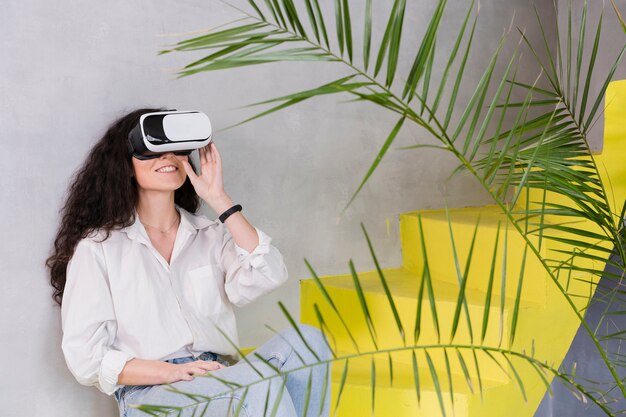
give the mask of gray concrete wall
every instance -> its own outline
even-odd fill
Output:
[[[4,240],[0,260],[4,288],[0,297],[0,401],[3,416],[115,416],[114,401],[93,389],[79,386],[67,370],[59,347],[61,334],[58,307],[53,304],[44,265],[58,224],[58,212],[70,179],[92,145],[114,118],[137,106],[163,106],[202,110],[210,115],[216,128],[224,128],[252,113],[234,107],[321,84],[340,77],[347,71],[338,64],[305,64],[265,65],[174,80],[173,71],[191,60],[192,54],[155,56],[160,47],[184,38],[173,34],[209,28],[240,16],[218,1],[81,1],[7,0],[0,11],[0,121],[4,148],[0,155],[0,215]],[[360,270],[372,268],[359,224],[365,222],[384,266],[398,266],[401,258],[397,217],[401,212],[427,208],[454,207],[483,204],[489,202],[476,183],[464,176],[445,182],[456,163],[450,156],[432,151],[399,151],[395,148],[430,139],[416,128],[407,125],[357,201],[341,217],[340,213],[395,122],[395,117],[370,104],[340,104],[337,97],[324,97],[215,136],[224,158],[227,191],[243,205],[249,220],[272,236],[285,256],[292,280],[276,293],[238,312],[243,345],[257,345],[268,336],[258,317],[279,328],[283,323],[275,302],[281,298],[293,312],[298,313],[298,279],[309,276],[302,261],[306,256],[321,274],[347,273],[347,260],[352,257]],[[482,1],[476,46],[460,96],[468,98],[492,50],[515,14],[515,23],[537,40],[538,32],[529,0]],[[411,2],[407,17],[407,45],[415,45],[436,2]],[[466,8],[466,1],[451,1],[438,46],[449,50]],[[381,35],[385,24],[381,8],[374,13],[376,40]],[[532,80],[538,68],[525,60],[519,71]],[[410,68],[414,53],[401,56],[400,71]],[[542,16],[555,16],[550,5],[538,5]]]

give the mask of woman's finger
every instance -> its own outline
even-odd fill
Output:
[[[218,150],[214,143],[211,143],[211,148],[213,159],[215,163],[213,166],[213,175],[215,179],[219,182],[221,182],[222,168],[221,161],[221,157]]]
[[[207,160],[206,153],[206,147],[203,147],[198,150],[199,152],[199,157],[201,165],[202,165],[206,164]]]
[[[214,162],[214,147],[213,143],[209,143],[206,148],[206,152],[207,162]]]
[[[208,369],[204,369],[203,367],[196,367],[198,368],[194,368],[194,375],[205,375],[210,371],[212,370]]]
[[[195,186],[198,180],[198,176],[194,171],[192,167],[188,161],[182,160],[183,167],[193,186],[194,185]]]
[[[180,374],[179,379],[182,380],[189,381],[194,379],[194,377],[190,370],[186,368],[184,368]]]
[[[187,364],[185,371],[188,375],[192,376],[201,375],[205,373],[206,371],[201,368],[198,367],[191,364]]]
[[[221,164],[221,156],[215,144],[212,142],[211,144],[215,161],[219,164]]]
[[[213,155],[215,163],[217,170],[221,172],[222,163],[221,156],[215,144],[212,144]]]
[[[220,365],[218,362],[214,361],[199,361],[198,367],[199,366],[209,371],[220,369],[219,366]]]

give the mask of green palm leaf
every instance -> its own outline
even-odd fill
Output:
[[[372,343],[376,349],[378,345],[376,332],[372,318],[366,301],[364,292],[360,283],[354,264],[350,260],[349,266],[353,281],[356,293],[358,297],[360,307],[367,324],[367,326],[371,339]]]
[[[471,262],[473,257],[473,252],[480,221],[480,217],[477,219],[468,254],[464,271],[462,274],[458,257],[452,229],[452,223],[447,212],[450,237],[452,245],[454,262],[456,267],[457,275],[457,279],[459,283],[459,290],[452,326],[452,331],[450,339],[453,340],[457,330],[461,312],[461,308],[464,308],[467,320],[467,326],[470,337],[470,342],[473,342],[473,334],[468,305],[465,296]]]
[[[414,350],[410,353],[412,353],[412,367],[414,379],[414,383],[416,394],[417,400],[417,404],[419,405],[421,401],[421,393],[420,384],[419,369],[415,351]]]
[[[371,407],[372,415],[374,415],[375,406],[376,392],[376,367],[374,357],[373,355],[371,358],[371,366],[370,370],[371,380]]]
[[[340,56],[343,56],[344,52],[345,39],[344,34],[343,17],[343,13],[341,0],[335,0],[335,19],[337,35],[337,41],[340,51]]]
[[[372,22],[372,0],[366,0],[365,5],[365,17],[363,41],[363,52],[364,68],[367,73],[367,71],[369,66],[371,46]]]
[[[433,17],[429,24],[422,42],[415,58],[411,69],[402,95],[402,99],[408,99],[409,103],[415,93],[416,86],[427,69],[427,65],[429,61],[429,57],[434,54],[434,48],[436,36],[447,1],[448,0],[440,0]]]
[[[474,389],[471,377],[466,363],[460,350],[456,348],[457,357],[467,384],[472,394],[474,393]]]
[[[350,13],[349,8],[349,4],[348,0],[343,0],[341,5],[342,9],[344,37],[346,48],[348,52],[349,61],[352,62],[353,58],[353,48],[352,33]]]
[[[291,25],[295,32],[296,32],[303,37],[307,37],[306,32],[300,21],[295,5],[292,0],[282,0],[284,8],[286,12],[287,17]]]
[[[315,11],[314,6],[311,0],[305,0],[305,4],[310,24],[313,30],[318,44],[321,43],[320,33],[320,29],[318,26],[318,18]]]
[[[434,386],[441,411],[444,417],[446,416],[446,410],[444,404],[443,396],[438,374],[435,366],[428,352],[429,351],[424,351],[428,367]]]
[[[371,241],[362,222],[361,227],[364,234],[373,260],[382,285],[388,302],[393,314],[394,319],[400,336],[404,344],[406,344],[405,333],[399,313],[395,303],[390,289],[388,285],[381,267],[375,254]]]
[[[495,270],[497,255],[500,233],[501,225],[498,221],[498,225],[495,239],[490,271],[487,289],[486,292],[486,298],[484,304],[484,310],[482,323],[481,338],[481,343],[484,342],[487,331],[489,320],[491,304],[491,300],[493,291],[493,287],[495,274]]]
[[[621,13],[615,2],[615,0],[610,0],[617,17],[624,32],[626,32],[626,23],[623,18]]]
[[[337,397],[335,407],[335,413],[338,408],[341,401],[342,396],[346,382],[347,376],[348,376],[349,366],[349,359],[345,359],[344,366],[342,372],[338,390],[337,393]]]
[[[367,181],[376,169],[379,164],[398,134],[407,116],[403,116],[394,126],[386,140],[364,178],[359,186],[350,199],[346,207],[347,208],[357,196]]]

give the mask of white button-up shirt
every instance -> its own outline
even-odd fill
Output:
[[[201,216],[196,216],[177,206],[181,217],[170,263],[155,249],[137,215],[134,225],[115,231],[105,241],[103,232],[96,233],[80,241],[67,268],[67,278],[62,304],[63,351],[69,369],[81,384],[97,386],[100,390],[110,395],[118,388],[118,376],[128,360],[135,358],[161,360],[200,354],[207,351],[228,355],[236,354],[233,344],[238,343],[233,305],[241,306],[269,292],[287,280],[287,273],[282,256],[277,249],[270,245],[271,239],[258,229],[259,245],[250,253],[236,245],[224,225]]]

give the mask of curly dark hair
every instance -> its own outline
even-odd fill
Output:
[[[45,262],[50,271],[50,281],[54,290],[53,297],[56,302],[61,305],[66,279],[67,266],[79,241],[95,231],[105,231],[105,241],[111,232],[131,225],[135,220],[135,208],[138,201],[137,185],[133,173],[132,163],[127,148],[127,138],[130,131],[138,122],[141,114],[166,110],[144,108],[133,111],[118,119],[109,127],[104,135],[94,146],[83,165],[75,175],[68,191],[68,197],[61,211],[61,221],[54,243],[54,249],[51,256]],[[189,212],[195,213],[199,206],[199,199],[188,177],[183,185],[175,191],[175,203]]]

